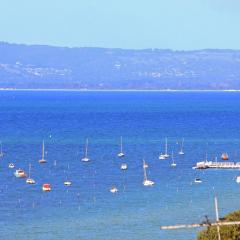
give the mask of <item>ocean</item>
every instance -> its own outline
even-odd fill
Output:
[[[0,160],[0,238],[6,240],[21,239],[36,240],[59,240],[63,239],[100,240],[189,240],[196,239],[197,233],[200,229],[160,230],[160,226],[184,223],[201,223],[206,215],[213,221],[215,220],[214,195],[218,197],[220,216],[239,208],[240,186],[235,181],[236,176],[240,174],[239,170],[209,170],[201,171],[192,169],[195,163],[206,158],[213,160],[217,156],[220,162],[221,153],[228,152],[231,161],[240,161],[240,92],[102,92],[40,91],[0,91],[0,134],[4,155]],[[27,185],[24,179],[17,179],[14,175],[14,169],[7,168],[11,162],[15,164],[15,168],[21,168],[28,172],[28,165],[32,164],[31,175],[36,181],[36,185]],[[173,152],[174,161],[178,164],[175,168],[171,167],[171,157],[167,160],[158,160],[159,154],[164,151],[165,137],[167,136],[169,153]],[[143,187],[143,158],[148,164],[147,175],[155,183],[154,187]],[[42,144],[44,139],[47,164],[41,165],[37,162],[41,158]],[[82,162],[87,137],[89,141],[88,152],[91,162]],[[124,158],[118,158],[121,135],[123,139]],[[41,188],[43,183],[51,183],[52,192],[43,192]],[[179,155],[180,143],[184,137],[184,156]],[[121,163],[128,163],[128,170],[123,172],[120,168]],[[115,185],[119,190],[115,195],[108,190]],[[72,181],[72,186],[66,187],[63,183],[66,179]],[[195,177],[199,177],[204,181],[200,184],[194,183]]]

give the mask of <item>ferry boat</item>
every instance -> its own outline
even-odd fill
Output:
[[[21,169],[17,169],[14,173],[14,175],[18,178],[25,178],[26,177],[26,173]]]
[[[51,185],[47,183],[46,183],[42,185],[42,190],[46,192],[52,191],[51,190]]]
[[[194,165],[193,169],[207,169],[211,168],[220,169],[240,169],[240,162],[224,162],[208,161],[207,160],[205,161],[197,162],[195,166]]]
[[[221,159],[227,161],[225,160],[229,160],[229,157],[227,153],[224,153],[221,155]]]

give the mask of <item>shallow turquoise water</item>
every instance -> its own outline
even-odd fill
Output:
[[[210,160],[224,151],[228,152],[232,160],[239,161],[240,147],[239,131],[240,109],[240,93],[232,92],[194,92],[34,92],[8,92],[0,91],[0,137],[3,143],[4,157],[0,162],[0,212],[0,235],[2,239],[56,239],[105,239],[134,239],[190,240],[196,237],[197,230],[160,231],[160,225],[201,222],[206,214],[214,220],[214,209],[213,202],[214,194],[218,195],[221,215],[239,208],[240,186],[236,184],[234,179],[239,172],[238,170],[223,170],[195,171],[191,168],[196,162],[204,158],[207,151]],[[32,175],[38,183],[34,186],[26,185],[24,180],[13,177],[13,170],[7,168],[10,161],[27,171],[29,162],[33,165]],[[177,166],[174,170],[170,166],[171,161],[158,161],[158,155],[164,149],[164,137],[169,137],[169,149],[174,151]],[[142,187],[142,162],[143,156],[149,164],[149,177],[157,183],[153,188]],[[87,164],[80,161],[83,155],[85,140],[89,137],[89,155],[92,161]],[[41,143],[44,138],[46,143],[47,164],[43,166],[38,164],[41,154]],[[119,150],[119,141],[122,134],[126,156],[121,160],[116,156]],[[176,154],[179,150],[179,142],[184,136],[185,142],[185,157]],[[50,193],[43,193],[40,186],[45,182],[51,183],[53,188]],[[62,185],[67,175],[74,183],[69,189]],[[120,171],[120,165],[123,161],[128,163],[129,169],[125,172]],[[111,194],[108,189],[115,184],[119,189],[119,193]],[[199,185],[192,184],[194,178],[200,176],[204,182]],[[56,159],[57,167],[53,164]]]

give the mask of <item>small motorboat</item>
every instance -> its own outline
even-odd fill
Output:
[[[162,154],[162,152],[159,156],[159,160],[165,160],[166,159],[165,154]]]
[[[121,164],[121,170],[127,170],[128,167],[126,163],[122,163],[124,164]]]
[[[51,190],[51,185],[47,183],[46,183],[42,185],[42,190],[46,192],[52,191]]]
[[[199,178],[195,178],[194,182],[197,183],[202,183],[202,180]]]
[[[31,178],[28,178],[26,181],[27,184],[35,184],[35,180]]]
[[[118,191],[117,187],[113,186],[110,190],[111,193],[117,193]]]
[[[7,166],[10,168],[14,168],[16,166],[12,163],[11,163]]]
[[[227,153],[223,153],[221,156],[221,159],[225,161],[230,159],[229,158],[229,157]]]
[[[64,184],[66,186],[71,186],[72,184],[72,182],[70,181],[65,181]]]
[[[236,182],[239,183],[240,183],[240,176],[237,176],[236,178]]]
[[[14,173],[14,175],[18,178],[25,178],[26,177],[26,173],[21,169],[17,169]]]
[[[143,185],[146,186],[153,186],[155,183],[152,181],[147,179],[143,181]]]

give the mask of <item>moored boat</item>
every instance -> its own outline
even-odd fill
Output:
[[[42,185],[42,190],[46,192],[52,191],[51,190],[51,185],[48,183],[46,183]]]
[[[227,153],[223,153],[222,152],[221,159],[227,161],[225,160],[229,160],[229,157]]]
[[[14,175],[18,178],[25,178],[26,177],[26,173],[21,169],[17,169],[14,173]]]
[[[110,188],[110,192],[113,193],[117,193],[118,191],[117,187],[113,186],[114,187]]]

